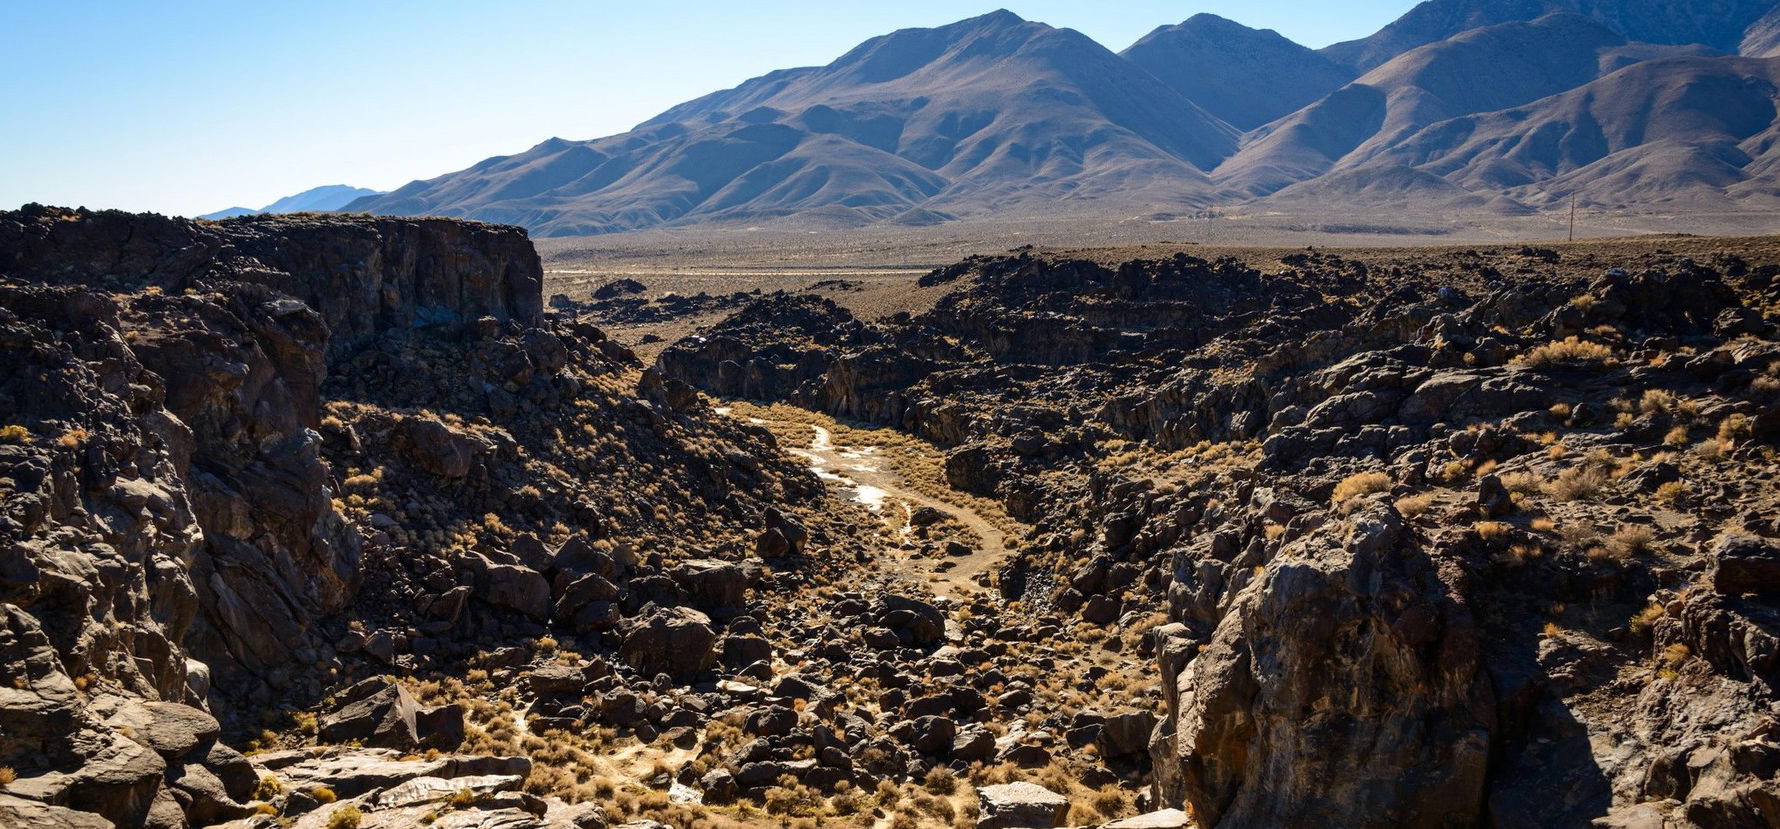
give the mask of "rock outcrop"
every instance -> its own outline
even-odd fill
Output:
[[[765,497],[786,505],[821,492],[815,480],[775,454],[765,433],[663,413],[635,395],[635,358],[595,329],[544,318],[538,260],[521,230],[473,223],[336,216],[263,217],[216,223],[36,207],[0,215],[0,647],[0,756],[7,810],[25,825],[91,825],[90,814],[120,826],[208,825],[245,818],[266,795],[248,764],[219,738],[254,733],[333,694],[308,738],[417,751],[454,749],[466,736],[462,707],[419,703],[404,684],[381,680],[341,683],[370,665],[403,668],[475,655],[477,637],[541,635],[558,614],[570,630],[606,631],[654,598],[675,606],[693,599],[733,614],[747,585],[733,566],[713,560],[683,571],[684,591],[665,575],[666,564],[602,540],[625,524],[659,518],[636,508],[634,479],[670,467],[690,500],[675,511],[685,539],[759,521]],[[561,441],[561,428],[599,437],[602,422],[624,436],[597,462],[615,467],[612,489],[570,488],[564,466],[590,474],[596,454]],[[569,519],[587,530],[544,546],[534,531],[556,532]],[[315,803],[301,798],[273,807],[295,816]],[[725,456],[769,458],[735,465]]]

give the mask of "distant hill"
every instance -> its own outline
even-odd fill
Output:
[[[1314,102],[1354,79],[1355,72],[1270,30],[1256,30],[1214,15],[1201,13],[1180,24],[1158,28],[1120,54],[1145,69],[1212,114],[1241,129],[1251,130]]]
[[[1351,172],[1358,176],[1393,166],[1414,167],[1474,193],[1502,193],[1528,204],[1563,204],[1574,194],[1582,204],[1607,207],[1735,204],[1758,209],[1780,208],[1780,189],[1774,185],[1780,169],[1780,124],[1776,120],[1776,97],[1780,95],[1780,58],[1691,57],[1639,63],[1565,93],[1514,109],[1464,117],[1431,125]]]
[[[1426,126],[1455,117],[1524,104],[1580,86],[1618,68],[1649,58],[1701,51],[1705,48],[1631,44],[1607,26],[1575,14],[1552,14],[1530,22],[1512,22],[1471,30],[1452,38],[1414,49],[1375,69],[1327,97],[1253,134],[1242,150],[1217,170],[1218,181],[1243,196],[1261,196],[1336,169],[1360,165]]]
[[[1331,45],[1321,51],[1326,58],[1364,73],[1412,49],[1450,38],[1468,30],[1507,22],[1531,20],[1553,12],[1574,12],[1598,21],[1630,40],[1660,44],[1700,44],[1724,53],[1737,53],[1749,28],[1775,9],[1775,0],[1427,0],[1368,38]]]
[[[258,210],[242,207],[233,207],[200,216],[199,218],[218,220],[237,216],[264,213],[280,214],[302,212],[329,212],[337,210],[354,200],[362,197],[379,195],[381,191],[342,185],[328,185],[313,188],[291,196],[284,197]]]
[[[1548,208],[1572,194],[1600,206],[1760,210],[1780,187],[1780,167],[1767,152],[1776,112],[1765,56],[1780,56],[1780,0],[1428,0],[1370,37],[1317,51],[1210,14],[1157,28],[1118,55],[1082,35],[1000,11],[936,28],[902,30],[866,41],[827,65],[780,70],[676,106],[621,135],[583,141],[552,138],[523,152],[330,207],[357,212],[464,217],[523,225],[539,236],[589,235],[660,227],[780,225],[811,230],[886,225],[928,226],[963,220],[1104,219],[1135,221],[1250,205],[1273,212],[1398,211],[1436,224],[1447,214],[1517,215]]]
[[[673,223],[810,214],[841,224],[950,217],[1069,204],[1202,204],[1210,184],[1204,172],[1234,150],[1239,131],[1192,103],[1157,78],[1075,31],[1029,22],[1004,11],[937,28],[905,30],[867,41],[829,65],[776,72],[678,106],[622,135],[583,143],[553,139],[515,156],[493,158],[462,171],[351,203],[352,211],[441,214],[522,223],[545,235],[596,233]]]

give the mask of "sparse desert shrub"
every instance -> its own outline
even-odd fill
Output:
[[[1691,650],[1687,645],[1680,643],[1674,643],[1664,648],[1658,656],[1658,676],[1667,679],[1676,679],[1679,675],[1679,669],[1687,660],[1691,654]]]
[[[1494,560],[1502,564],[1516,567],[1523,566],[1528,562],[1539,558],[1543,553],[1543,549],[1537,545],[1527,544],[1515,544],[1496,556]]]
[[[1640,400],[1638,408],[1644,415],[1654,415],[1667,412],[1675,408],[1677,401],[1676,395],[1670,391],[1659,389],[1650,389],[1645,391]]]
[[[252,797],[256,800],[268,800],[282,793],[284,789],[282,782],[277,778],[271,775],[267,775],[260,778]]]
[[[1365,472],[1348,477],[1336,485],[1332,497],[1332,504],[1336,505],[1359,496],[1388,490],[1392,484],[1390,476],[1383,472]]]
[[[1544,489],[1548,495],[1562,501],[1590,500],[1596,497],[1606,488],[1610,481],[1610,475],[1605,467],[1591,462],[1564,470],[1556,479],[1546,483]]]
[[[1717,435],[1718,441],[1727,446],[1733,445],[1740,441],[1748,439],[1753,433],[1751,421],[1747,415],[1740,413],[1732,413],[1721,422]]]
[[[326,825],[327,829],[358,829],[362,823],[363,817],[362,811],[357,806],[344,806],[330,814]]]
[[[1512,528],[1509,524],[1497,521],[1486,521],[1477,523],[1474,527],[1480,538],[1486,541],[1493,541],[1505,537],[1511,532]]]
[[[1442,468],[1439,474],[1440,479],[1445,483],[1451,485],[1459,483],[1472,475],[1474,467],[1471,461],[1460,459],[1448,462]]]
[[[833,796],[830,800],[830,808],[837,816],[849,816],[868,812],[871,807],[870,798],[856,790],[847,790]]]
[[[1659,485],[1654,495],[1657,501],[1664,503],[1673,503],[1686,496],[1687,490],[1686,485],[1679,481],[1671,481]]]
[[[889,780],[880,780],[876,786],[875,799],[880,806],[888,807],[893,806],[901,799],[902,789]]]
[[[822,813],[823,802],[821,798],[808,788],[791,781],[784,781],[792,784],[778,786],[768,789],[765,795],[764,809],[770,814],[794,817],[811,817]]]
[[[1397,498],[1394,505],[1398,512],[1406,518],[1414,518],[1426,513],[1431,507],[1433,500],[1433,495],[1426,493]]]
[[[0,786],[9,785],[16,781],[17,776],[15,770],[10,766],[0,766]]]
[[[28,445],[32,443],[32,435],[26,427],[16,424],[10,424],[0,428],[0,443],[19,445]]]
[[[1544,369],[1588,368],[1604,365],[1615,357],[1612,349],[1606,345],[1582,340],[1574,336],[1537,347],[1521,355],[1520,361],[1530,367]]]
[[[1628,623],[1628,630],[1639,636],[1648,635],[1657,621],[1665,615],[1664,607],[1653,603],[1637,614]]]
[[[1629,525],[1620,529],[1608,540],[1606,548],[1611,557],[1617,560],[1628,560],[1649,554],[1654,551],[1655,534],[1649,528],[1639,525]]]
[[[336,793],[330,788],[324,786],[313,789],[309,791],[310,796],[316,799],[319,803],[328,804],[335,802],[338,799]]]
[[[1498,478],[1505,488],[1512,493],[1526,495],[1534,494],[1540,490],[1543,483],[1539,477],[1529,472],[1516,472],[1502,475]]]
[[[1664,443],[1669,446],[1676,447],[1684,447],[1690,442],[1690,436],[1688,430],[1685,426],[1677,425],[1668,431],[1664,438]]]
[[[1090,797],[1089,804],[1094,813],[1102,820],[1116,818],[1125,808],[1125,792],[1115,784],[1110,784],[1095,791]]]
[[[1587,524],[1578,523],[1564,526],[1560,531],[1560,535],[1566,545],[1572,549],[1586,551],[1599,546],[1601,537],[1594,527]]]

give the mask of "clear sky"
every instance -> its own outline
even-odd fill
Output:
[[[658,0],[651,2],[537,0],[475,3],[450,0],[233,0],[210,2],[131,0],[0,0],[0,209],[34,201],[192,215],[235,205],[257,207],[315,185],[342,184],[387,189],[466,167],[488,156],[519,152],[549,137],[588,139],[622,132],[672,105],[777,68],[828,63],[862,40],[900,28],[938,25],[992,11],[998,1],[891,0],[869,4],[807,0]],[[1414,0],[1100,0],[1000,0],[1023,17],[1081,31],[1117,52],[1153,28],[1205,11],[1317,47],[1370,34],[1414,5]]]

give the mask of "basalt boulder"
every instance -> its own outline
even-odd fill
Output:
[[[643,676],[651,677],[665,673],[677,681],[689,681],[715,665],[717,636],[712,630],[709,617],[695,609],[684,607],[663,607],[651,604],[643,608],[637,616],[625,622],[617,655],[619,659]]]

